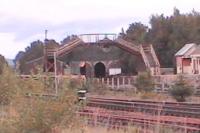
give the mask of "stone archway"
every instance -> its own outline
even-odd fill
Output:
[[[100,62],[96,63],[94,67],[95,77],[99,78],[107,76],[106,75],[106,68],[104,64]]]

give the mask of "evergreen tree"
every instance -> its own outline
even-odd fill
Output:
[[[172,96],[173,97],[179,102],[183,102],[186,101],[186,97],[191,96],[193,92],[193,88],[187,84],[188,83],[184,80],[183,76],[180,76],[176,82],[175,83],[170,90],[170,93]]]

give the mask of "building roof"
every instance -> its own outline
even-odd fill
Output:
[[[196,44],[195,43],[191,43],[189,44],[185,44],[184,47],[183,47],[174,55],[177,56],[182,56],[186,54],[190,49],[196,46]]]
[[[191,56],[200,56],[200,45],[198,45],[195,50],[191,53]]]

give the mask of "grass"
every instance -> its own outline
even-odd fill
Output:
[[[97,127],[85,126],[80,129],[73,129],[69,130],[71,129],[66,129],[61,132],[63,133],[138,133],[137,128],[131,127],[130,126],[127,130],[119,129],[110,129],[102,127]]]

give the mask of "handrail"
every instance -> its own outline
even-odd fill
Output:
[[[140,46],[140,52],[143,58],[145,65],[149,68],[150,68],[150,64],[147,58],[143,48],[141,44]]]
[[[123,46],[124,46],[137,52],[139,52],[140,51],[138,46],[137,46],[130,42],[126,41],[125,40],[121,38],[117,38],[115,41]]]
[[[154,49],[152,45],[152,43],[150,46],[152,55],[155,61],[157,66],[160,67],[160,63],[157,57]]]
[[[56,55],[60,55],[63,51],[67,51],[75,47],[81,43],[82,41],[82,40],[78,38],[78,39],[75,40],[67,45],[65,44],[62,48],[61,46],[58,50],[57,48]]]

